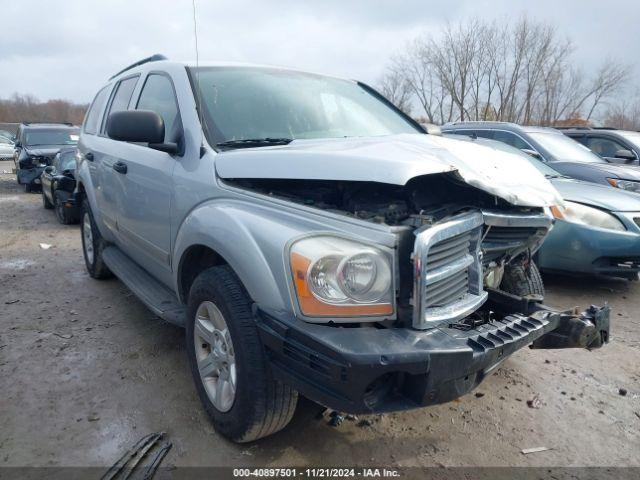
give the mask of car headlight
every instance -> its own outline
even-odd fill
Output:
[[[640,193],[640,182],[636,181],[624,180],[619,179],[607,178],[608,183],[614,187],[629,191]]]
[[[613,215],[602,210],[584,205],[579,203],[565,201],[565,208],[555,206],[551,208],[553,214],[556,219],[564,220],[569,222],[581,224],[599,228],[620,231],[626,231],[624,224]]]
[[[290,261],[296,297],[303,315],[314,317],[332,316],[339,317],[388,316],[393,314],[393,289],[392,258],[390,254],[371,246],[342,238],[327,235],[303,238],[293,243],[290,249]]]

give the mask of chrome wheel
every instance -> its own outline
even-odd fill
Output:
[[[222,412],[230,411],[235,399],[237,380],[235,354],[228,326],[221,312],[215,304],[209,301],[204,301],[199,306],[196,313],[194,328],[194,340],[197,365],[201,380],[208,397],[215,407]]]
[[[84,213],[83,219],[82,230],[83,239],[84,239],[83,245],[87,261],[91,265],[93,265],[94,259],[94,250],[92,229],[90,217],[88,213]]]

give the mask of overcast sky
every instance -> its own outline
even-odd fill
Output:
[[[634,65],[640,49],[640,1],[636,0],[483,0],[406,0],[196,0],[200,60],[252,62],[288,66],[354,78],[375,84],[383,71],[387,59],[418,34],[438,31],[444,23],[473,17],[514,19],[523,14],[555,24],[561,33],[572,39],[576,46],[575,57],[587,72],[609,55]],[[5,98],[16,92],[33,94],[40,99],[63,98],[87,103],[109,76],[136,60],[154,53],[162,53],[174,60],[195,60],[192,0],[0,0],[2,4],[2,32],[0,36],[0,98]]]

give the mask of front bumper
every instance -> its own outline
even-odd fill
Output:
[[[18,183],[23,184],[40,185],[40,178],[43,171],[45,167],[35,167],[28,169],[18,169],[17,172]]]
[[[627,232],[621,232],[599,229],[558,220],[537,254],[537,264],[542,270],[616,276],[627,278],[636,278],[640,270],[640,233],[637,233],[637,226],[629,224]]]
[[[312,400],[338,411],[352,413],[367,413],[403,410],[450,401],[471,391],[497,366],[512,353],[529,344],[534,348],[567,348],[572,347],[597,348],[609,339],[609,307],[593,307],[579,315],[554,311],[540,304],[500,292],[491,292],[492,311],[525,311],[525,314],[513,314],[486,324],[465,329],[460,324],[443,326],[424,331],[407,328],[380,329],[373,327],[350,328],[311,324],[292,318],[281,321],[261,313],[259,325],[262,339],[275,376]]]

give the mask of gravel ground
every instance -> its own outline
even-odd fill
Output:
[[[0,161],[0,440],[0,466],[109,466],[140,437],[152,431],[165,431],[174,446],[163,465],[312,466],[341,465],[431,466],[640,466],[640,296],[640,283],[584,278],[545,277],[549,304],[567,308],[608,301],[612,307],[612,342],[601,350],[518,351],[475,391],[452,403],[409,412],[361,417],[334,429],[325,418],[316,419],[317,407],[309,401],[301,401],[293,421],[283,432],[255,444],[236,446],[216,434],[201,408],[187,367],[183,331],[156,318],[118,280],[94,281],[85,273],[78,227],[58,225],[53,212],[43,209],[40,194],[27,194],[15,183],[15,176],[1,173],[10,164]],[[548,451],[523,455],[521,449],[548,446]],[[41,249],[40,243],[51,244],[51,249]]]

